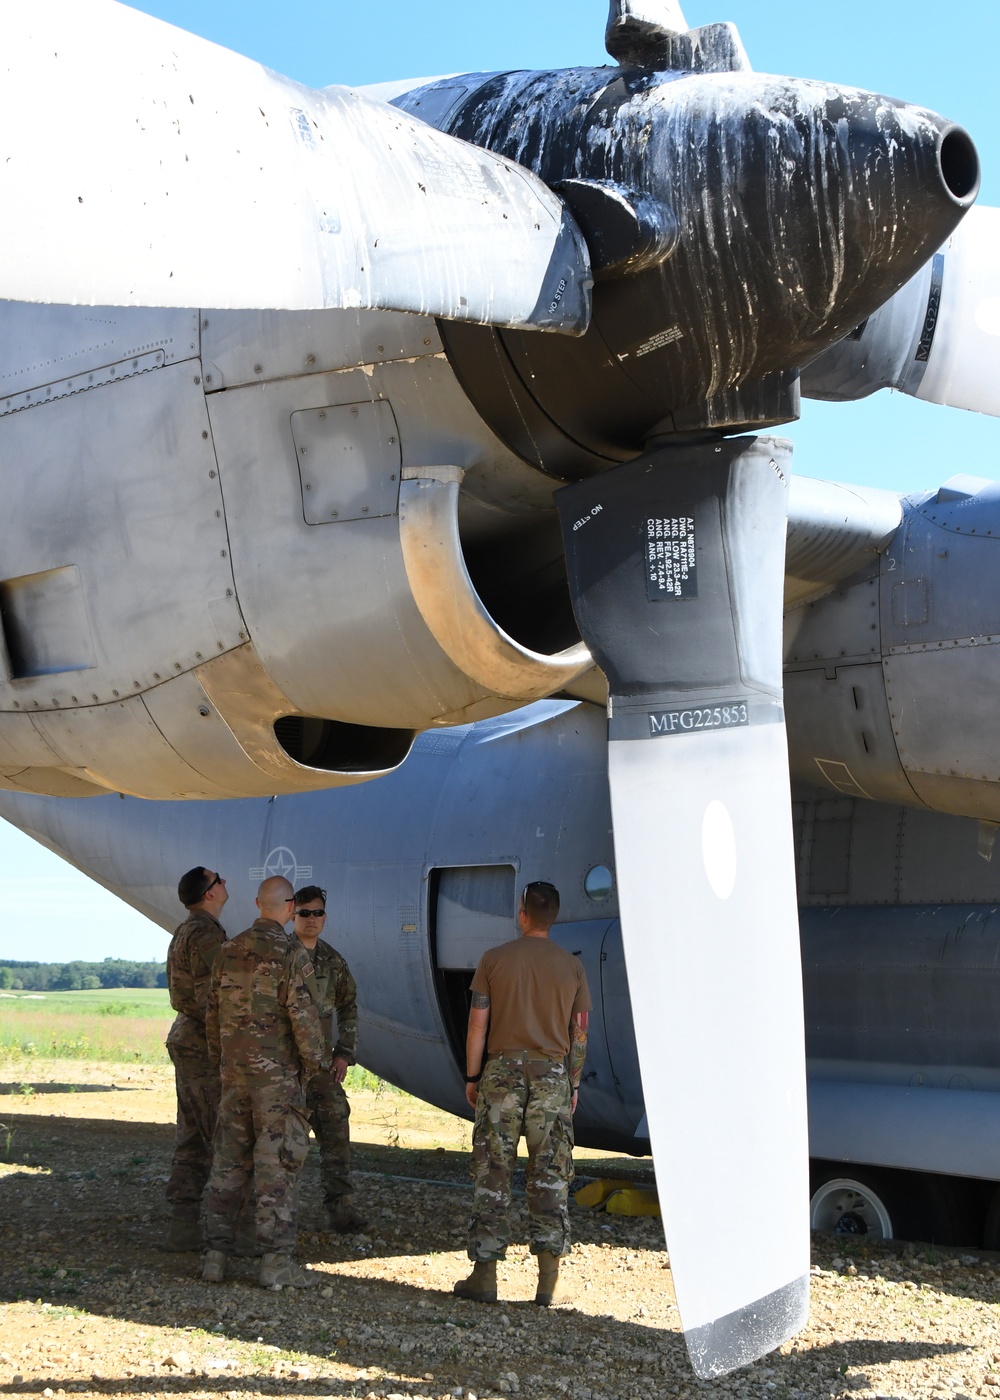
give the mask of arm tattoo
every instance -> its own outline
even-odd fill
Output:
[[[471,1007],[476,1010],[487,1010],[490,1005],[490,998],[488,994],[477,992],[473,992],[471,998]]]
[[[571,1086],[575,1091],[579,1086],[586,1056],[587,1040],[587,1029],[574,1018],[570,1026],[570,1035],[571,1043],[568,1061],[568,1068]]]

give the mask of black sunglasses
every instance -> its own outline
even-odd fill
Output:
[[[526,884],[521,892],[520,905],[522,908],[529,891],[536,890],[547,895],[558,894],[558,892],[550,882],[544,881],[533,881]]]
[[[217,885],[225,883],[224,877],[216,873],[215,877],[206,888],[203,893],[202,898],[204,898],[207,893]]]
[[[324,918],[326,915],[326,909],[300,908],[295,911],[295,917],[310,918]]]

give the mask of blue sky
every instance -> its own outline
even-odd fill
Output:
[[[463,71],[591,65],[607,61],[603,48],[606,0],[436,0],[417,6],[410,0],[372,0],[364,5],[337,0],[305,0],[283,5],[257,0],[152,0],[136,7],[240,52],[311,86],[366,83]],[[947,8],[922,0],[889,6],[845,0],[834,6],[774,0],[729,0],[725,5],[689,0],[683,8],[691,26],[722,20],[736,22],[755,69],[870,88],[928,106],[965,125],[979,146],[984,172],[981,202],[1000,206],[1000,104],[996,92],[1000,31],[1000,6],[993,0],[954,0]],[[801,423],[783,430],[796,440],[795,465],[800,473],[906,491],[935,486],[957,471],[1000,477],[1000,422],[973,414],[950,411],[884,392],[855,405],[805,404]],[[164,933],[17,831],[0,821],[0,892],[5,909],[0,958],[162,957],[167,942]],[[41,922],[45,938],[29,935]],[[43,921],[34,911],[40,903],[47,911]]]

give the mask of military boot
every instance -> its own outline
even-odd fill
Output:
[[[559,1279],[560,1257],[549,1251],[541,1251],[538,1255],[538,1282],[534,1302],[545,1307],[569,1301],[571,1294],[564,1279]]]
[[[342,1234],[357,1233],[364,1230],[368,1222],[349,1202],[349,1198],[339,1197],[329,1201],[326,1206],[326,1227],[331,1231]]]
[[[302,1267],[291,1255],[276,1253],[266,1253],[261,1259],[258,1280],[260,1287],[271,1288],[277,1285],[284,1287],[309,1288],[318,1285],[322,1280],[322,1276]]]
[[[259,1258],[264,1252],[263,1248],[259,1245],[254,1221],[239,1220],[235,1231],[233,1253],[239,1258]]]
[[[202,1281],[213,1283],[221,1283],[225,1277],[227,1262],[227,1255],[220,1250],[210,1249],[205,1253],[201,1275]]]
[[[163,1250],[171,1252],[182,1252],[199,1251],[202,1247],[202,1242],[198,1206],[192,1208],[175,1208],[166,1234],[162,1244]]]
[[[495,1303],[497,1299],[496,1260],[474,1262],[472,1274],[467,1278],[454,1283],[453,1291],[456,1296],[484,1303]]]

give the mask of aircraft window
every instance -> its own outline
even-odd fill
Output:
[[[604,865],[596,865],[587,872],[584,882],[584,891],[593,902],[603,902],[609,898],[614,886],[614,879],[612,871]]]

